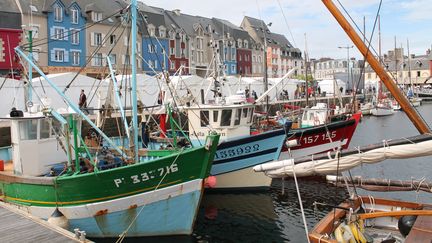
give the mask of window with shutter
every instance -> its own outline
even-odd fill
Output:
[[[95,43],[94,45],[95,41],[95,34],[96,33],[92,32],[90,34],[90,44],[91,46],[95,46]]]
[[[64,51],[64,62],[69,62],[69,52],[68,51]]]

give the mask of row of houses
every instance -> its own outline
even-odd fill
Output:
[[[404,48],[396,48],[395,50],[391,50],[384,54],[382,58],[384,65],[388,74],[391,75],[398,84],[406,85],[411,84],[420,85],[432,82],[432,53],[429,48],[425,53],[418,55],[414,54],[410,54],[410,56],[404,54]],[[372,83],[380,79],[372,68],[368,64],[365,70],[365,83]]]
[[[94,77],[108,74],[107,61],[108,57],[118,73],[125,73],[129,71],[131,44],[136,45],[138,57],[136,61],[142,72],[149,74],[164,71],[174,74],[181,69],[182,74],[193,74],[205,76],[214,66],[216,56],[226,75],[264,76],[266,64],[269,77],[281,77],[289,70],[296,67],[296,74],[304,74],[304,63],[301,52],[298,48],[294,48],[285,36],[271,32],[263,20],[245,16],[240,26],[222,19],[189,15],[177,10],[168,10],[139,3],[138,25],[139,33],[136,43],[131,43],[130,32],[130,18],[127,14],[128,3],[123,1],[107,0],[1,0],[0,5],[0,73],[5,74],[20,69],[18,61],[12,49],[20,43],[28,50],[30,49],[29,40],[32,39],[32,47],[33,58],[45,73],[78,72]]]
[[[420,55],[412,54],[409,56],[404,54],[404,48],[396,48],[395,50],[391,50],[382,56],[381,60],[388,74],[391,75],[398,84],[422,84],[432,82],[432,53],[430,49],[426,51],[426,53]],[[365,83],[376,83],[380,78],[370,66],[366,63],[363,71],[363,60],[357,60],[354,58],[350,58],[350,60],[344,59],[321,58],[317,60],[312,60],[312,74],[315,80],[336,79],[340,79],[347,84],[347,89],[353,89],[357,87],[362,90]],[[356,84],[360,80],[360,84]]]

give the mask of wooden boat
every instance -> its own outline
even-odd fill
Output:
[[[384,242],[385,239],[389,242],[429,242],[432,238],[432,233],[429,226],[432,225],[432,205],[376,198],[360,196],[352,200],[343,203],[331,210],[310,232],[308,236],[311,242],[333,243],[340,242]]]
[[[398,201],[385,199],[378,199],[371,197],[354,197],[354,199],[346,202],[338,206],[333,206],[334,210],[329,213],[326,217],[317,224],[308,236],[311,242],[430,242],[432,238],[432,233],[430,229],[432,222],[432,205]],[[356,45],[372,67],[377,73],[390,91],[415,125],[421,134],[430,133],[430,130],[425,122],[421,120],[419,115],[411,106],[406,97],[401,94],[399,89],[395,83],[391,79],[387,72],[382,68],[378,60],[372,55],[367,55],[368,49],[365,43],[361,42],[361,37],[355,32],[349,23],[331,0],[323,0],[324,4],[329,10]],[[377,241],[373,241],[375,237]]]

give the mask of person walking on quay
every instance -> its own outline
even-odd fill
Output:
[[[82,89],[81,92],[79,99],[79,108],[85,112],[88,112],[86,108],[87,108],[87,98],[85,94],[84,89]]]

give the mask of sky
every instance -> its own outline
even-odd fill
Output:
[[[146,5],[161,7],[168,10],[180,9],[182,13],[207,17],[215,17],[228,20],[234,24],[240,25],[244,16],[249,16],[262,19],[267,23],[272,23],[270,30],[276,33],[284,34],[293,45],[305,51],[307,42],[307,51],[311,58],[329,57],[334,58],[347,58],[347,49],[339,49],[340,46],[353,46],[353,44],[331,14],[320,0],[219,0],[215,1],[205,0],[184,0],[180,1],[166,0],[142,0]],[[383,0],[380,12],[381,18],[382,54],[394,48],[396,35],[396,47],[404,47],[407,56],[407,40],[409,38],[410,54],[423,55],[432,46],[432,5],[431,0]],[[366,37],[370,39],[380,0],[339,0],[358,26],[363,30],[363,18],[366,18]],[[374,48],[378,51],[378,31],[376,27],[372,41]],[[359,58],[361,55],[354,46],[350,51],[350,56]],[[337,0],[333,0],[335,4],[343,11]]]

